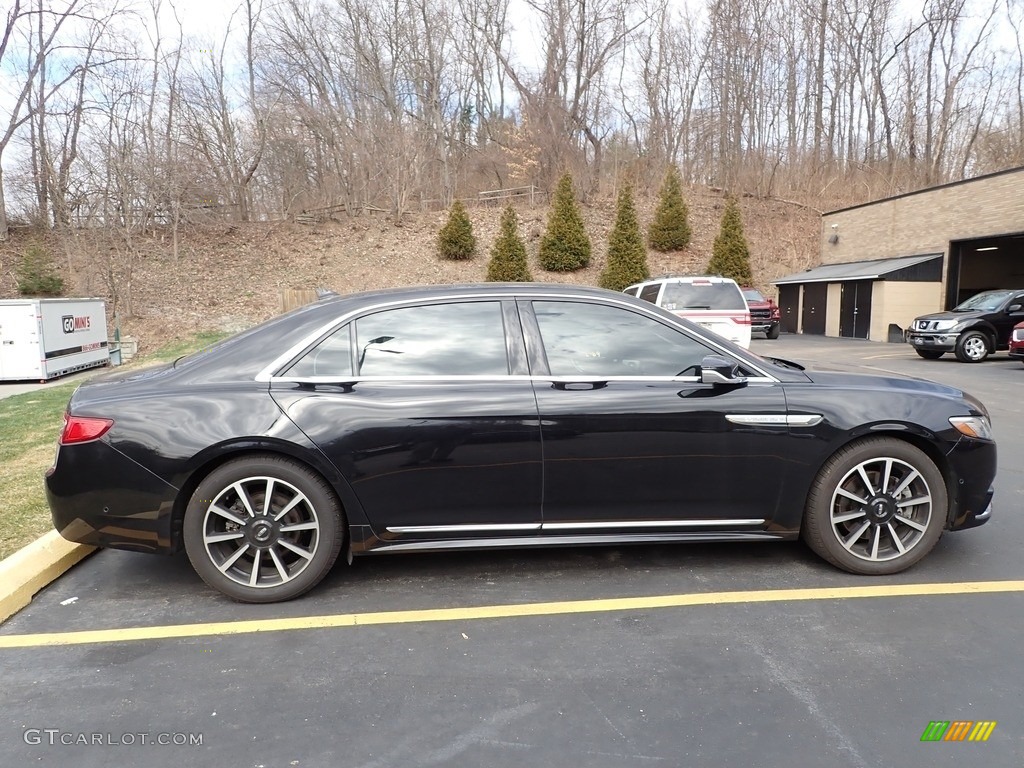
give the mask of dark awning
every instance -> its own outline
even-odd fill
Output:
[[[771,281],[775,285],[808,283],[815,282],[838,282],[850,280],[860,280],[879,279],[895,272],[933,260],[943,258],[941,253],[924,255],[824,265]]]

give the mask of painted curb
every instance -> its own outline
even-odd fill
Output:
[[[55,531],[51,531],[32,543],[17,551],[0,562],[0,624],[30,603],[34,595],[88,555],[95,551],[95,547],[73,543],[64,539]]]

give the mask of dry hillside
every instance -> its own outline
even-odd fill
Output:
[[[325,286],[342,293],[395,285],[476,282],[484,280],[489,249],[498,231],[500,207],[469,207],[479,246],[478,256],[469,262],[442,262],[435,253],[434,240],[447,215],[442,211],[414,214],[397,223],[378,213],[308,225],[286,222],[225,225],[183,229],[175,262],[168,233],[159,232],[134,239],[136,256],[130,279],[133,314],[119,317],[122,333],[139,338],[140,352],[199,330],[236,330],[278,313],[281,289]],[[16,297],[14,271],[25,248],[42,243],[52,255],[69,288],[66,294],[107,298],[109,311],[113,311],[114,286],[124,299],[130,278],[122,268],[123,241],[109,232],[79,231],[64,238],[15,229],[9,241],[0,244],[0,297]],[[820,221],[817,212],[778,201],[744,198],[741,204],[756,284],[774,294],[770,280],[817,264]],[[584,206],[583,213],[595,249],[590,268],[571,274],[545,273],[535,261],[547,214],[547,205],[519,205],[520,229],[529,249],[535,280],[596,284],[615,214],[613,200]],[[685,251],[672,254],[648,253],[651,274],[702,272],[707,264],[724,204],[722,196],[709,191],[690,190],[687,196],[694,239]],[[639,199],[638,211],[642,227],[651,220],[655,199]]]

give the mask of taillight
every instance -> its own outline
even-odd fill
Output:
[[[64,426],[59,441],[61,445],[67,445],[86,442],[98,439],[110,429],[114,423],[113,419],[75,416],[64,413]]]

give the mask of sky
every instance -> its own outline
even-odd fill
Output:
[[[162,26],[165,34],[170,34],[177,29],[170,3],[176,7],[182,22],[184,35],[197,47],[221,43],[229,20],[237,10],[236,24],[240,26],[245,18],[239,9],[241,0],[162,0]],[[508,17],[516,28],[513,33],[511,47],[518,61],[528,66],[539,58],[542,32],[530,11],[526,0],[511,0],[511,9]],[[8,70],[7,66],[0,67],[0,128],[6,127],[6,114],[13,103],[12,95],[21,83]],[[146,19],[149,15],[149,0],[95,0],[100,6],[110,8],[116,1],[120,6],[129,3]],[[12,145],[3,157],[3,170],[8,171],[25,155]],[[924,0],[899,0],[908,15],[918,16]],[[126,34],[136,33],[143,40],[146,36],[140,22],[136,22],[137,30],[127,25]],[[680,7],[688,3],[703,3],[707,0],[670,0]],[[996,29],[996,40],[1005,39],[1010,31]],[[279,0],[264,0],[266,9]],[[56,6],[69,0],[51,0]]]

